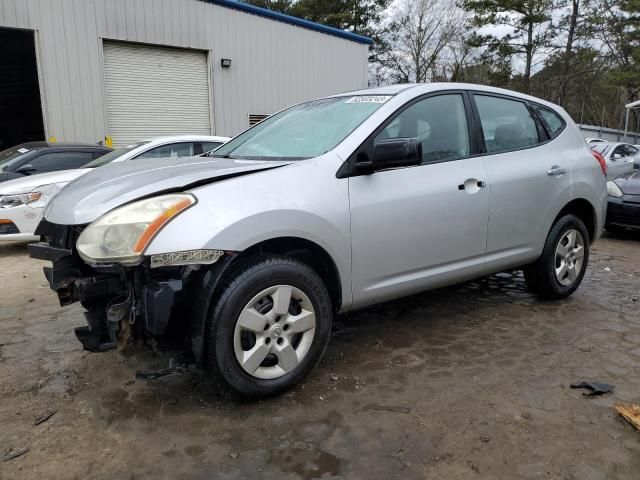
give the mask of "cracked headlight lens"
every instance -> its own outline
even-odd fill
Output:
[[[77,242],[78,252],[83,259],[90,263],[96,263],[113,262],[125,264],[135,264],[139,262],[145,250],[157,233],[176,216],[197,202],[196,198],[189,194],[171,194],[151,198],[135,202],[118,208],[107,213],[89,225],[82,233]]]

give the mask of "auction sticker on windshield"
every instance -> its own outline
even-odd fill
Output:
[[[349,99],[344,103],[384,103],[392,97],[390,96],[357,96]]]

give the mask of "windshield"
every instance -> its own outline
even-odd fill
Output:
[[[19,145],[4,150],[0,152],[0,171],[8,171],[12,165],[16,163],[22,159],[25,155],[29,154],[32,150],[23,147]]]
[[[252,159],[269,159],[296,160],[317,157],[332,149],[391,97],[387,96],[344,96],[317,100],[294,106],[268,118],[211,153],[212,157]]]
[[[140,142],[128,145],[124,147],[119,148],[108,153],[100,157],[85,165],[83,168],[94,168],[99,167],[108,163],[133,150],[134,149],[146,144],[150,142]]]

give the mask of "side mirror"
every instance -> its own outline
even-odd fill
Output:
[[[377,141],[374,145],[373,155],[372,159],[358,157],[356,164],[357,170],[364,174],[372,173],[379,170],[418,165],[422,164],[422,143],[415,138],[397,138]]]
[[[614,160],[618,160],[624,157],[622,155],[618,153],[614,153],[612,156],[613,161]]]
[[[15,170],[15,172],[24,175],[29,175],[37,170],[30,164],[25,164]]]

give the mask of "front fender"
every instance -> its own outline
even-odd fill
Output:
[[[335,178],[335,165],[331,162],[307,161],[300,164],[228,180],[192,190],[199,202],[175,218],[158,234],[146,251],[146,255],[198,249],[216,249],[230,251],[243,251],[263,241],[284,237],[294,237],[310,241],[320,246],[332,257],[342,280],[343,308],[351,304],[351,260],[348,191],[348,180]]]

